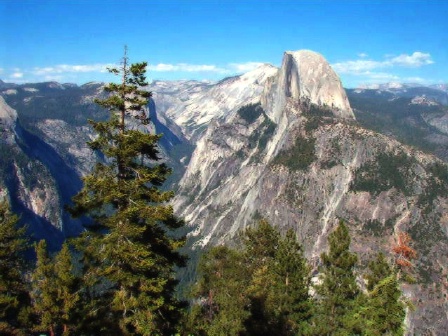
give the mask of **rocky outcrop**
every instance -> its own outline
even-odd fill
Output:
[[[351,108],[341,82],[337,75],[323,56],[315,52],[307,50],[302,50],[293,52],[289,51],[284,54],[282,65],[278,75],[266,88],[265,94],[262,103],[266,110],[268,115],[274,122],[278,121],[288,99],[295,101],[307,101],[313,104],[320,105],[326,105],[332,108],[334,114],[338,117],[350,119],[354,119],[354,115]]]
[[[0,95],[0,141],[3,141],[7,143],[13,143],[13,131],[15,123],[17,119],[17,112],[8,105],[6,103],[4,99]]]
[[[227,78],[215,84],[198,82],[181,83],[178,94],[183,98],[176,101],[175,104],[171,99],[171,105],[166,106],[167,100],[166,95],[159,91],[154,98],[158,107],[158,111],[173,120],[180,126],[184,134],[190,141],[195,142],[201,136],[212,120],[219,118],[226,117],[227,114],[244,105],[259,101],[261,92],[262,92],[266,81],[277,73],[278,69],[272,65],[266,64],[254,70],[240,76]],[[162,108],[165,104],[166,109]]]
[[[440,283],[448,270],[442,266],[448,259],[448,220],[444,211],[448,206],[448,184],[445,166],[433,156],[421,153],[390,138],[362,128],[356,122],[346,96],[335,74],[319,54],[307,51],[286,52],[280,71],[267,79],[261,94],[246,101],[261,103],[245,109],[236,108],[214,119],[198,142],[175,199],[175,208],[192,226],[191,238],[197,248],[232,241],[239,230],[253,224],[257,218],[264,217],[283,230],[294,229],[304,245],[306,255],[317,263],[319,254],[326,248],[327,236],[341,218],[347,221],[353,236],[353,249],[359,253],[363,261],[380,250],[390,254],[390,247],[399,231],[408,231],[417,242],[420,257],[417,264],[419,282],[429,284]],[[423,314],[410,312],[408,316],[408,333],[420,333],[430,327]],[[421,306],[440,320],[435,330],[442,330],[447,320],[436,301]],[[426,287],[420,284],[406,287],[407,296],[416,303],[427,296]],[[446,295],[448,288],[442,288],[441,295]]]

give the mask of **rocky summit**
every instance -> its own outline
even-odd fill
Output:
[[[233,242],[239,231],[264,218],[282,230],[293,229],[303,244],[306,256],[317,266],[319,254],[327,248],[327,237],[341,219],[345,220],[352,236],[352,248],[361,257],[360,272],[365,262],[380,250],[391,256],[391,247],[400,232],[408,232],[413,239],[418,255],[414,269],[415,284],[403,285],[404,294],[416,309],[407,311],[407,334],[443,334],[447,329],[448,259],[448,172],[446,164],[431,153],[444,159],[448,156],[442,147],[447,136],[445,123],[448,113],[443,98],[446,93],[436,88],[376,89],[360,89],[346,93],[339,78],[322,55],[308,50],[284,52],[281,68],[266,64],[243,75],[226,78],[218,82],[188,81],[153,81],[148,89],[155,93],[148,109],[154,124],[151,130],[164,133],[166,142],[161,142],[162,155],[174,169],[176,194],[173,204],[178,215],[184,217],[191,229],[189,236],[191,246],[198,251],[207,246]],[[84,144],[93,136],[85,120],[105,118],[104,112],[93,105],[93,99],[102,95],[100,82],[80,86],[52,83],[17,85],[2,83],[0,90],[0,128],[1,132],[0,185],[2,196],[9,195],[15,211],[20,213],[38,239],[43,236],[56,245],[65,237],[78,233],[82,224],[69,218],[62,208],[80,188],[80,178],[90,170],[97,158]],[[423,134],[424,140],[415,141],[417,134]],[[429,143],[425,148],[408,146]],[[438,106],[428,102],[437,97]],[[405,112],[399,115],[392,114],[398,109]]]
[[[281,68],[265,82],[263,92],[249,100],[253,104],[223,112],[211,122],[204,134],[198,141],[190,163],[180,183],[175,203],[178,212],[193,228],[191,236],[196,248],[232,241],[240,230],[252,224],[259,218],[264,218],[284,230],[293,228],[303,243],[308,257],[314,261],[326,247],[327,236],[341,218],[346,220],[354,237],[353,248],[366,260],[380,250],[390,254],[396,235],[402,231],[409,232],[415,240],[420,254],[417,267],[420,284],[406,286],[406,293],[418,308],[413,312],[408,312],[408,331],[417,333],[429,327],[425,320],[429,313],[438,320],[437,329],[448,323],[440,306],[446,305],[447,286],[441,284],[447,273],[448,251],[447,182],[446,166],[434,157],[404,145],[386,136],[361,127],[357,122],[338,77],[321,55],[309,51],[285,52]],[[430,298],[435,286],[441,287],[438,299]]]

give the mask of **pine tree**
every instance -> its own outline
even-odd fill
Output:
[[[78,291],[78,281],[74,273],[74,267],[72,261],[72,256],[68,244],[64,243],[61,250],[54,258],[50,257],[47,250],[46,241],[42,240],[36,246],[36,267],[32,276],[33,298],[34,312],[37,317],[38,322],[34,329],[38,331],[48,332],[52,335],[60,334],[64,336],[75,335],[78,327],[78,320],[77,311],[80,297]]]
[[[243,246],[238,250],[223,246],[213,248],[204,255],[200,263],[200,277],[196,287],[190,322],[195,326],[187,330],[193,334],[202,335],[308,335],[312,304],[309,296],[310,270],[294,232],[289,230],[284,238],[279,231],[263,219],[256,227],[248,229],[241,235]]]
[[[360,291],[357,285],[354,270],[357,260],[357,255],[349,251],[350,245],[350,238],[347,226],[341,221],[336,230],[329,235],[329,251],[321,255],[322,266],[321,271],[321,283],[316,286],[316,292],[318,296],[318,305],[315,317],[315,333],[318,335],[346,335],[351,333],[350,327],[353,323],[353,316],[358,306]]]
[[[366,276],[368,293],[355,317],[359,322],[356,329],[366,335],[403,335],[403,324],[405,316],[405,306],[401,299],[401,292],[398,281],[398,273],[388,263],[383,253],[379,253],[376,259],[369,263],[369,272]]]
[[[77,322],[78,318],[77,314],[78,306],[80,303],[80,296],[78,292],[78,285],[79,281],[75,274],[72,258],[73,258],[67,243],[64,243],[60,252],[55,256],[54,265],[54,284],[56,305],[58,308],[57,315],[53,317],[58,319],[58,325],[62,330],[62,336],[74,335],[77,327],[78,327]]]
[[[104,154],[106,163],[98,163],[91,174],[84,178],[84,187],[73,199],[74,205],[69,211],[75,216],[86,215],[93,220],[77,244],[83,252],[89,310],[86,314],[85,323],[92,325],[102,308],[102,328],[109,328],[117,335],[114,323],[118,322],[121,334],[155,335],[162,334],[166,335],[174,332],[181,305],[173,295],[177,282],[174,277],[174,267],[183,266],[185,259],[176,251],[184,244],[184,238],[174,237],[173,230],[183,226],[183,222],[174,216],[172,207],[168,203],[173,196],[172,192],[162,191],[160,187],[171,172],[165,164],[156,163],[159,159],[157,145],[160,136],[147,132],[147,125],[149,121],[144,112],[150,93],[142,89],[147,85],[145,77],[146,63],[128,64],[126,51],[121,66],[108,71],[120,77],[120,84],[110,83],[105,87],[108,97],[96,102],[110,111],[110,119],[103,122],[89,121],[98,137],[89,143],[89,147]]]
[[[312,303],[309,295],[310,277],[310,269],[304,256],[300,245],[294,232],[290,229],[281,240],[278,249],[276,253],[272,270],[273,285],[269,294],[269,306],[273,307],[274,312],[277,320],[283,322],[283,335],[304,335],[308,334],[310,327],[309,323],[312,315]]]
[[[18,217],[12,214],[7,203],[3,201],[0,204],[0,335],[20,335],[25,333],[25,329],[24,325],[27,313],[30,303],[30,299],[23,276],[25,269],[25,263],[23,257],[23,253],[28,247],[28,243],[25,237],[25,228],[17,228]]]
[[[276,306],[275,299],[272,292],[276,280],[273,274],[274,261],[279,247],[281,238],[280,233],[264,219],[259,221],[257,226],[248,228],[244,232],[242,238],[244,244],[243,249],[245,264],[249,272],[250,277],[247,290],[250,301],[250,315],[245,323],[248,335],[271,335],[279,332],[280,329],[284,329],[284,321],[278,321],[279,315],[274,312]]]
[[[279,231],[263,219],[256,228],[246,229],[244,236],[244,247],[245,263],[250,271],[251,277],[248,289],[250,300],[251,316],[246,322],[248,334],[265,335],[302,335],[307,332],[308,322],[311,316],[311,302],[308,294],[310,282],[310,270],[294,232],[290,229],[283,238]]]
[[[368,265],[369,271],[370,272],[366,274],[365,278],[367,282],[366,286],[368,291],[372,291],[377,284],[381,281],[393,273],[392,268],[387,261],[385,256],[381,251],[377,256],[375,260],[370,261]]]
[[[51,336],[54,336],[57,328],[57,320],[55,317],[58,313],[59,308],[56,304],[56,290],[54,280],[54,269],[51,259],[48,254],[46,242],[45,240],[40,240],[36,246],[36,267],[32,276],[32,283],[33,289],[32,294],[33,300],[34,312],[38,319],[38,323],[34,329],[38,331],[49,332]]]
[[[247,269],[241,252],[229,248],[225,246],[218,246],[205,253],[201,259],[199,266],[199,271],[200,277],[198,282],[195,287],[193,294],[197,299],[197,304],[193,305],[190,321],[191,326],[189,331],[196,335],[225,336],[232,336],[244,334],[246,329],[244,323],[250,314],[247,308],[249,301],[247,293],[248,279]]]

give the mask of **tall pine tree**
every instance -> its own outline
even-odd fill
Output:
[[[27,239],[25,237],[25,228],[17,228],[18,217],[12,214],[7,203],[1,200],[0,205],[0,335],[18,335],[25,334],[24,328],[24,324],[30,303],[30,300],[23,276],[25,265],[23,254],[28,247]]]
[[[405,305],[401,299],[402,294],[399,286],[397,270],[392,268],[387,261],[383,253],[379,253],[376,259],[369,262],[369,272],[365,277],[367,281],[367,293],[361,306],[355,316],[357,323],[357,332],[367,335],[403,335],[404,331],[403,327],[405,315]]]
[[[321,283],[315,287],[318,299],[315,317],[315,333],[318,335],[346,335],[351,334],[350,326],[353,324],[353,319],[359,300],[360,291],[357,285],[354,270],[357,260],[357,254],[350,252],[350,238],[347,226],[341,221],[335,231],[330,234],[328,239],[329,243],[329,248],[328,253],[323,253],[321,256],[322,265],[321,270]]]
[[[187,332],[196,335],[215,335],[225,336],[244,335],[246,330],[245,321],[250,314],[247,308],[249,304],[249,298],[247,293],[248,279],[248,270],[241,252],[224,246],[218,246],[212,248],[204,254],[200,261],[199,268],[200,278],[194,289],[193,294],[197,299],[190,315],[190,323]]]
[[[35,331],[49,332],[50,336],[54,336],[58,325],[57,313],[59,312],[59,308],[56,303],[56,290],[54,279],[54,267],[47,250],[46,240],[40,240],[36,246],[36,266],[32,276],[32,292],[34,312],[37,317],[37,324],[35,327]]]
[[[183,226],[183,222],[174,216],[172,207],[168,203],[173,196],[172,192],[162,191],[160,187],[170,173],[170,169],[163,163],[159,163],[157,144],[160,137],[147,131],[148,119],[143,111],[151,94],[143,89],[146,85],[146,63],[128,64],[126,50],[120,67],[108,70],[120,78],[120,83],[111,83],[104,87],[109,96],[96,102],[110,111],[110,118],[103,122],[89,121],[98,137],[88,144],[94,150],[101,152],[105,157],[105,163],[98,163],[91,174],[84,178],[84,187],[73,199],[74,205],[70,210],[74,216],[88,215],[92,221],[78,243],[83,253],[90,309],[85,320],[92,325],[98,315],[98,310],[102,310],[102,319],[106,319],[100,328],[107,328],[116,335],[168,335],[174,332],[182,304],[174,296],[176,282],[174,272],[175,266],[183,266],[185,259],[177,252],[184,242],[183,238],[176,237],[172,231]],[[116,321],[118,330],[113,326]]]

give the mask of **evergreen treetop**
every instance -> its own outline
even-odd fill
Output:
[[[28,247],[28,241],[25,237],[25,227],[17,228],[18,217],[11,213],[9,206],[5,201],[0,201],[0,335],[20,335],[22,334],[26,316],[26,311],[30,304],[29,297],[24,279],[22,273],[25,269],[25,261],[23,257],[23,253]]]
[[[98,136],[88,144],[92,149],[101,152],[105,157],[105,162],[98,162],[92,173],[84,178],[84,187],[73,199],[74,205],[69,211],[75,216],[87,215],[92,221],[77,244],[83,252],[85,272],[92,299],[99,300],[110,309],[109,321],[112,326],[117,320],[119,329],[125,334],[153,335],[166,334],[174,331],[181,305],[174,297],[174,289],[177,282],[174,277],[174,266],[184,266],[185,258],[177,251],[184,243],[183,237],[174,237],[173,230],[182,227],[185,223],[174,216],[172,207],[168,203],[174,195],[169,191],[162,191],[160,187],[170,173],[170,168],[159,162],[157,143],[161,136],[149,133],[147,126],[149,120],[144,110],[150,95],[144,88],[147,84],[145,79],[146,63],[128,64],[126,51],[120,67],[108,70],[120,78],[120,84],[110,83],[105,88],[109,97],[95,102],[111,111],[109,120],[101,122],[89,121]],[[101,288],[100,292],[94,290],[95,286]],[[93,307],[92,314],[97,311]]]

